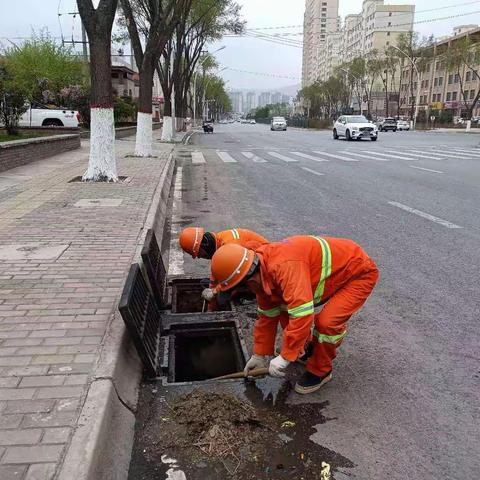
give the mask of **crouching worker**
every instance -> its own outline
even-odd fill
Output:
[[[254,329],[253,354],[245,367],[245,371],[268,366],[270,375],[283,378],[287,366],[302,356],[313,326],[313,351],[306,364],[306,370],[295,386],[296,393],[305,394],[314,392],[332,379],[332,363],[346,334],[346,325],[352,314],[361,308],[373,290],[379,275],[376,265],[360,246],[350,240],[330,237],[295,236],[276,243],[263,245],[253,250],[237,245],[227,245],[220,248],[213,256],[211,265],[212,275],[217,291],[225,292],[241,284],[247,285],[256,295],[258,306],[258,316]],[[281,353],[269,362],[267,357],[274,355],[274,346],[278,323],[284,327]]]
[[[250,230],[238,228],[217,232],[205,232],[204,228],[198,227],[188,227],[182,231],[179,238],[179,242],[182,250],[195,258],[211,259],[217,250],[221,247],[227,244],[237,244],[249,248],[254,249],[268,242],[269,241],[259,234]],[[217,295],[214,290],[211,281],[209,288],[205,288],[202,293],[202,298],[209,303],[209,311],[214,311],[228,303],[231,297],[231,292]]]

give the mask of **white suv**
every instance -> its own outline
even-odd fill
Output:
[[[287,131],[287,123],[284,117],[273,117],[271,121],[271,129],[272,131],[277,130]]]
[[[363,138],[368,138],[375,142],[378,137],[378,129],[376,125],[370,122],[367,118],[362,115],[358,115],[354,116],[350,115],[343,115],[335,122],[333,130],[333,137],[336,141],[340,136],[344,136],[349,141],[354,139],[359,140]]]

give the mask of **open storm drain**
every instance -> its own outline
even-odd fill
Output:
[[[193,313],[202,312],[206,306],[201,296],[202,290],[208,286],[203,284],[201,279],[177,279],[172,281],[172,313]],[[231,303],[227,301],[219,305],[218,311],[232,311]]]
[[[81,176],[77,176],[67,182],[68,183],[78,183],[76,182],[85,183],[129,183],[126,181],[130,178],[129,177],[125,176],[118,176],[118,181],[116,182],[99,182],[83,181],[83,177]]]

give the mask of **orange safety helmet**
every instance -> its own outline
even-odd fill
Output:
[[[179,237],[179,242],[182,249],[193,257],[194,259],[198,257],[201,244],[203,237],[204,232],[204,228],[198,227],[189,227],[184,229],[181,233]]]
[[[249,273],[255,258],[254,252],[237,244],[226,244],[218,249],[212,258],[211,265],[211,272],[212,278],[216,285],[216,290],[221,292],[229,290],[239,284]]]

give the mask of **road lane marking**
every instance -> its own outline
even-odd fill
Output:
[[[480,151],[477,149],[472,150],[455,148],[455,151],[467,153],[476,157],[480,157]]]
[[[349,154],[357,156],[368,159],[379,161],[389,162],[390,161],[389,159],[379,158],[375,158],[370,155],[367,155],[355,152],[349,151],[342,151],[339,153]]]
[[[325,174],[323,173],[321,173],[314,170],[310,169],[306,167],[301,167],[302,169],[315,175],[322,176]]]
[[[229,153],[222,151],[216,151],[217,154],[224,163],[237,163],[237,162]]]
[[[306,154],[302,152],[289,152],[292,154],[299,156],[303,158],[309,159],[314,161],[323,162],[329,162],[329,160],[316,157]]]
[[[411,157],[409,158],[404,156],[400,156],[397,154],[398,155],[384,153],[380,152],[370,151],[364,150],[365,152],[382,156],[389,158],[392,158],[400,160],[413,160],[415,159]]]
[[[314,153],[316,153],[320,155],[324,155],[333,158],[338,159],[343,161],[352,162],[359,162],[359,160],[357,159],[353,159],[346,157],[329,153],[320,151],[314,151]]]
[[[180,248],[178,240],[182,223],[182,217],[181,213],[182,207],[183,175],[183,167],[178,167],[175,180],[174,189],[172,213],[172,219],[170,241],[169,266],[168,271],[169,275],[184,275],[184,265],[183,250]]]
[[[436,155],[447,158],[467,159],[469,158],[469,154],[465,153],[453,153],[455,152],[444,153],[437,151],[432,152]]]
[[[299,162],[299,160],[290,158],[290,157],[285,156],[276,152],[269,151],[271,152],[266,152],[270,155],[286,162]]]
[[[391,205],[401,209],[410,213],[412,213],[436,223],[451,229],[460,229],[464,227],[462,227],[440,218],[419,210],[410,207],[397,202],[387,202]]]
[[[410,165],[410,168],[412,168],[416,169],[430,172],[434,173],[443,174],[444,172],[427,168],[426,168],[415,166]]]
[[[192,164],[205,164],[206,162],[206,161],[202,152],[197,151],[193,151],[191,154],[192,160]]]
[[[415,157],[427,159],[436,160],[442,160],[442,159],[436,156],[428,155],[426,155],[422,153],[415,153],[419,151],[415,150],[409,150],[407,151],[406,151],[408,155]]]
[[[262,158],[259,157],[253,153],[244,151],[245,152],[241,152],[243,156],[244,156],[248,159],[252,160],[255,163],[267,163],[267,161]]]

